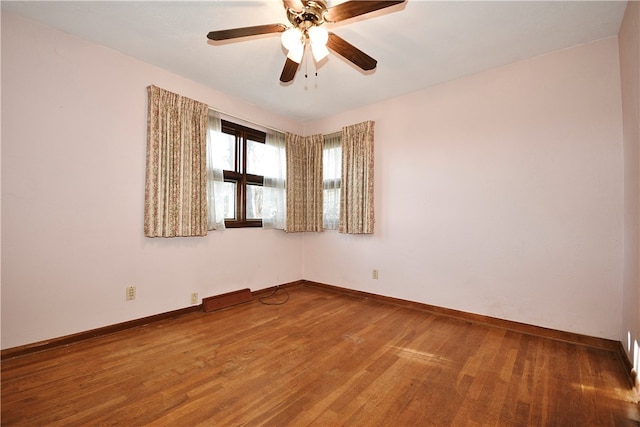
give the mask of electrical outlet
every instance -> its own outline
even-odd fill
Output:
[[[195,292],[191,294],[191,304],[197,304],[198,302],[198,294],[199,293]]]
[[[130,286],[126,288],[126,301],[135,300],[136,296],[136,287],[134,286]]]
[[[372,272],[372,279],[376,279],[376,281],[379,277],[379,274],[378,269],[373,269]]]

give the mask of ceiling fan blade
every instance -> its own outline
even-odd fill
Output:
[[[297,11],[302,11],[304,7],[301,0],[283,0],[283,1],[285,8],[290,9]]]
[[[273,33],[282,32],[286,29],[286,26],[282,24],[266,24],[268,25],[263,25],[230,29],[226,30],[212,31],[207,34],[207,38],[217,41],[245,37],[249,36]]]
[[[292,60],[287,58],[283,69],[280,78],[280,82],[286,83],[292,81],[297,71],[299,64]]]
[[[365,71],[375,69],[377,64],[376,60],[349,43],[337,35],[329,31],[328,38],[327,47],[353,63]]]
[[[373,1],[351,0],[329,8],[328,9],[324,19],[328,22],[337,22],[354,17],[403,3],[406,0],[385,0]]]

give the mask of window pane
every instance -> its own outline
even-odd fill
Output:
[[[262,219],[263,195],[263,187],[256,185],[247,185],[246,206],[246,217],[248,220],[253,219]]]
[[[329,149],[325,148],[323,150],[323,181],[339,179],[341,176],[341,169],[342,151],[340,146],[336,147],[330,148]]]
[[[246,170],[248,174],[258,175],[265,176],[266,156],[266,145],[262,143],[250,140],[247,140],[247,161]]]
[[[224,182],[221,186],[223,201],[224,199],[224,219],[237,219],[236,212],[236,182]]]
[[[214,163],[214,167],[224,170],[235,171],[235,136],[225,133],[217,132],[213,138],[212,149],[211,155]]]
[[[330,147],[325,147],[323,151],[323,223],[325,229],[338,229],[340,217],[340,198],[341,176],[341,145]]]
[[[340,217],[340,188],[323,189],[323,226],[327,229],[338,229]]]

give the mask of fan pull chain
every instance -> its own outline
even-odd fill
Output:
[[[305,55],[303,58],[304,62],[304,73],[305,79],[304,90],[307,91],[308,89],[307,83],[308,75],[308,65],[309,55]],[[305,44],[305,48],[306,50],[306,46]]]
[[[308,69],[309,55],[306,55],[305,62],[305,79],[309,78],[308,77]]]
[[[308,78],[308,63],[309,61],[308,56],[305,60],[305,79]],[[318,77],[317,64],[314,62],[315,71],[314,74],[316,78]]]
[[[314,86],[313,86],[316,90],[318,87],[318,74],[317,65],[313,59],[311,59],[311,55],[306,55],[303,57],[304,63],[304,70],[305,84],[304,89],[308,91],[307,81],[309,77],[309,62],[313,60],[313,65],[315,69],[314,73],[316,80],[315,78]]]

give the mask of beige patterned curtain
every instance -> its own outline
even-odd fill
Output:
[[[353,234],[371,234],[374,230],[374,205],[373,201],[374,155],[374,121],[368,121],[359,124],[344,127],[342,131],[342,174],[340,222],[339,232]]]
[[[285,135],[286,155],[286,183],[287,210],[285,231],[290,232],[322,231],[322,193],[323,189],[322,172],[322,153],[323,139],[322,135],[315,135],[304,137],[288,133]]]
[[[203,236],[207,234],[206,161],[207,105],[150,85],[147,89],[148,95],[147,138],[144,233],[148,237]]]

